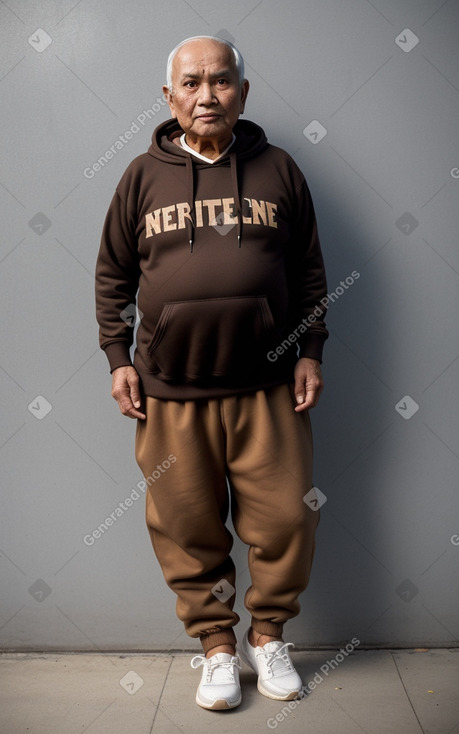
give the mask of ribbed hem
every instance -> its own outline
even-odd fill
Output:
[[[109,362],[110,370],[111,373],[120,366],[128,366],[132,364],[130,356],[130,351],[129,344],[124,341],[116,341],[110,343],[103,348]]]
[[[300,346],[299,355],[300,358],[308,358],[315,359],[322,364],[324,343],[327,338],[327,336],[320,334],[309,334],[303,341]]]
[[[226,629],[223,629],[219,631],[200,636],[200,640],[205,654],[212,648],[217,646],[226,644],[236,645],[237,640],[233,628]]]
[[[274,637],[282,637],[283,629],[283,623],[275,623],[268,620],[259,620],[252,617],[251,626],[257,633]]]
[[[283,384],[293,382],[293,366],[282,375],[270,379],[259,377],[256,383],[230,387],[208,385],[204,387],[186,383],[169,383],[160,379],[155,375],[144,371],[142,363],[135,355],[134,364],[140,378],[144,395],[160,399],[178,401],[221,398],[264,390]]]

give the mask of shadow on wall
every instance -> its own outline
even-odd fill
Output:
[[[325,388],[319,404],[311,413],[314,436],[314,482],[322,493],[321,518],[316,537],[317,549],[309,587],[301,597],[302,613],[292,626],[298,646],[343,645],[356,638],[363,644],[384,644],[391,641],[378,637],[377,622],[388,606],[386,587],[392,574],[378,548],[382,531],[376,494],[381,491],[381,477],[387,474],[384,458],[383,437],[396,418],[393,408],[392,390],[384,381],[384,276],[373,264],[375,233],[348,213],[359,211],[359,202],[349,202],[349,194],[343,190],[343,197],[330,200],[325,179],[322,192],[315,185],[313,193],[327,273],[330,304],[326,322],[330,335],[325,347],[323,369]],[[379,345],[377,349],[368,350],[368,343]]]

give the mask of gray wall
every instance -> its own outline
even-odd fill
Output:
[[[288,638],[304,646],[343,643],[355,636],[368,645],[454,645],[459,636],[458,361],[459,99],[458,53],[459,7],[457,0],[291,0],[233,0],[232,5],[214,0],[118,1],[14,2],[0,3],[2,160],[0,199],[3,215],[0,274],[3,309],[0,367],[2,500],[0,645],[18,649],[199,649],[175,617],[175,597],[165,585],[144,524],[143,498],[138,499],[92,546],[83,541],[129,494],[141,477],[133,455],[135,423],[121,416],[111,394],[107,360],[98,347],[93,298],[93,273],[103,219],[115,186],[131,159],[147,148],[153,128],[169,116],[160,98],[167,53],[181,39],[199,33],[223,35],[235,42],[245,57],[251,89],[245,115],[263,126],[271,142],[287,149],[305,173],[313,195],[334,303],[330,307],[324,369],[327,389],[312,416],[315,435],[315,483],[324,495],[316,559],[309,589],[302,596],[302,613],[288,625]],[[249,582],[245,547],[237,540],[239,633],[249,621],[241,600]],[[99,171],[87,171],[123,135],[123,147]],[[346,288],[339,285],[355,270],[361,276]]]

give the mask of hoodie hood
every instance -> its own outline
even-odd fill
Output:
[[[187,228],[191,253],[193,252],[194,232],[196,226],[195,197],[195,190],[196,170],[217,166],[230,166],[237,221],[238,225],[236,230],[237,234],[238,246],[242,245],[242,209],[240,193],[240,183],[238,169],[238,162],[247,160],[260,154],[269,145],[266,136],[262,128],[249,120],[238,120],[233,129],[236,139],[225,156],[214,163],[208,163],[195,157],[176,143],[174,139],[181,136],[184,132],[177,120],[173,118],[161,124],[154,130],[148,152],[152,157],[171,165],[184,166],[187,184],[187,195],[190,206],[190,218],[187,222]]]
[[[229,159],[230,153],[235,153],[240,160],[251,158],[262,152],[268,144],[266,136],[262,128],[250,121],[239,119],[233,129],[236,139],[226,156],[212,165],[191,156],[188,152],[173,142],[174,138],[184,134],[176,118],[172,118],[162,123],[154,131],[148,153],[155,158],[173,165],[186,165],[186,159],[191,157],[197,168],[213,165],[220,165]]]

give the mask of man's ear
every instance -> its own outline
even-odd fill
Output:
[[[163,85],[162,89],[164,97],[170,109],[172,118],[176,118],[177,117],[173,101],[173,94],[166,85]]]
[[[247,97],[250,85],[248,80],[244,79],[241,86],[241,103],[240,114],[244,113],[245,104]]]

